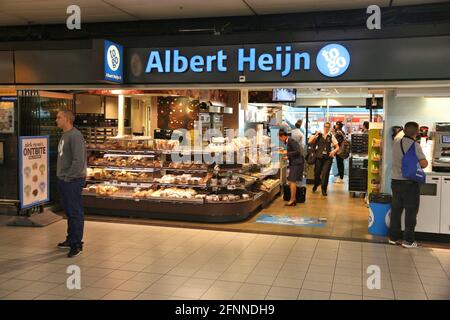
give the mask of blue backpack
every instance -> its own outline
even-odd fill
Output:
[[[406,153],[405,152],[403,146],[403,137],[400,142],[403,155],[402,164],[402,176],[406,179],[418,182],[419,183],[425,183],[426,179],[426,175],[422,168],[420,167],[419,160],[416,153],[416,141],[412,144]]]

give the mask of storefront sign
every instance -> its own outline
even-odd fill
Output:
[[[19,138],[19,169],[20,201],[22,209],[28,208],[45,203],[49,201],[49,152],[48,148],[49,144],[49,136],[23,136]]]
[[[122,83],[123,81],[123,46],[113,42],[106,40],[104,42],[104,80],[113,82]]]
[[[260,44],[151,48],[127,48],[124,72],[124,81],[129,84],[170,83],[266,83],[285,82],[295,83],[341,81],[370,81],[448,79],[450,75],[450,65],[445,63],[448,59],[448,53],[450,49],[450,37],[424,37],[420,38],[349,40],[322,42],[304,42]],[[412,54],[418,51],[422,54]]]
[[[200,55],[196,54],[188,56],[178,49],[167,49],[162,52],[158,50],[151,50],[146,64],[145,73],[179,73],[190,72],[197,73],[228,72],[230,68],[236,68],[238,72],[277,72],[281,77],[285,77],[294,72],[311,69],[311,53],[304,51],[293,51],[291,44],[284,46],[275,46],[275,52],[270,52],[258,50],[254,47],[244,48],[238,48],[236,53],[237,61],[229,61],[228,54],[223,50],[219,50],[209,55]],[[337,44],[328,44],[319,51],[316,60],[319,71],[324,75],[328,77],[337,77],[343,74],[349,66],[350,62],[350,55],[348,51],[344,46]]]

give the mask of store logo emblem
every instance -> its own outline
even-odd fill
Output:
[[[317,66],[320,72],[324,75],[328,77],[337,77],[343,74],[348,68],[350,64],[350,55],[348,51],[344,46],[337,44],[328,44],[320,50],[317,56],[316,61]]]
[[[108,81],[117,82],[121,83],[123,79],[122,74],[122,64],[123,48],[121,45],[105,40],[104,43],[104,79]]]
[[[116,45],[112,44],[114,45],[110,45],[107,51],[108,52],[107,57],[107,62],[109,67],[112,71],[116,71],[119,68],[120,64],[120,54],[119,50]]]

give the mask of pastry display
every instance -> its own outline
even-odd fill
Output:
[[[96,190],[98,194],[102,195],[106,195],[109,196],[114,194],[118,192],[119,190],[120,189],[114,186],[98,186]]]
[[[263,181],[261,186],[260,189],[264,191],[267,191],[273,188],[279,181],[279,179],[268,179]]]
[[[251,178],[250,174],[245,173],[251,166],[244,167],[239,163],[212,166],[205,163],[203,158],[198,159],[196,153],[179,161],[175,161],[174,153],[157,151],[179,150],[179,142],[174,140],[164,140],[160,139],[143,141],[132,137],[127,137],[123,139],[109,139],[103,144],[88,144],[88,167],[87,171],[88,185],[84,190],[83,195],[91,197],[107,198],[111,196],[111,201],[121,201],[129,199],[133,201],[164,201],[163,208],[169,201],[192,203],[229,203],[253,200],[253,195],[250,190],[260,193],[258,186],[262,190],[270,190],[280,181],[273,179]],[[241,149],[252,146],[251,140],[242,137],[234,139],[214,139],[215,144],[211,144],[205,148],[214,151],[227,151],[242,152],[248,160],[247,152]],[[31,182],[35,173],[30,166],[29,176]],[[142,204],[136,207],[140,211],[148,207]],[[28,191],[32,197],[34,185]],[[252,184],[259,180],[263,180],[259,185]],[[132,210],[134,202],[129,202]],[[144,152],[151,149],[156,152]],[[236,174],[238,168],[240,174]]]

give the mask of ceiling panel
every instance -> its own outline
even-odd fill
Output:
[[[351,9],[364,8],[372,4],[388,7],[390,0],[246,0],[247,4],[242,0],[127,0],[14,0],[0,0],[0,25],[20,25],[30,23],[65,23],[67,16],[66,10],[69,5],[76,3],[81,7],[82,22],[100,22],[113,21],[169,19],[232,16],[253,15],[253,10],[258,14],[270,14]],[[440,2],[442,0],[393,0],[393,6],[403,5],[426,4]]]
[[[247,3],[259,14],[291,13],[296,12],[321,11],[336,10],[352,9],[365,8],[370,5],[389,6],[389,0],[279,0],[275,1],[267,0],[247,0]]]
[[[207,1],[203,0],[196,0],[182,1],[176,0],[154,1],[150,1],[134,0],[125,2],[121,0],[108,0],[109,3],[124,10],[129,13],[142,19],[164,19],[181,18],[204,17],[233,16],[250,15],[254,14],[242,0],[211,0]]]

